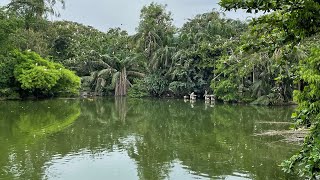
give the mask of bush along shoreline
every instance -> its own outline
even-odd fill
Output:
[[[6,71],[7,80],[2,76],[3,81],[1,83],[0,96],[4,99],[9,99],[16,100],[14,99],[37,98],[62,97],[77,96],[79,95],[80,82],[80,78],[73,72],[67,69],[62,65],[60,63],[56,63],[43,58],[35,52],[27,51],[22,52],[15,50],[10,53],[10,60],[3,63],[0,68],[2,72]]]
[[[298,0],[294,3],[289,0],[278,1],[270,0],[261,1],[249,0],[220,0],[220,6],[227,11],[243,9],[248,13],[269,12],[246,22],[226,18],[223,14],[214,11],[200,14],[189,20],[180,28],[174,27],[172,15],[163,4],[152,3],[143,7],[140,14],[140,21],[135,33],[131,35],[120,28],[112,28],[105,32],[75,22],[63,21],[49,21],[46,17],[57,14],[55,6],[60,3],[64,8],[64,0],[47,3],[40,1],[30,3],[11,0],[8,5],[0,7],[0,97],[7,99],[22,99],[30,97],[42,98],[66,96],[79,96],[79,91],[98,96],[161,97],[182,97],[193,93],[201,97],[207,92],[214,95],[217,101],[233,103],[250,103],[258,105],[279,105],[297,102],[298,106],[293,116],[296,123],[295,129],[306,128],[311,129],[310,133],[305,139],[302,150],[281,165],[287,173],[296,172],[305,177],[315,179],[319,177],[320,169],[319,133],[320,113],[319,51],[320,23],[320,4],[318,0]]]

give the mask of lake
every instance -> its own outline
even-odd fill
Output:
[[[37,101],[0,101],[0,179],[52,179],[75,180],[123,179],[127,180],[142,179],[151,180],[170,179],[174,180],[199,179],[271,179],[295,179],[281,172],[280,163],[295,153],[300,147],[283,141],[283,137],[275,136],[258,136],[254,135],[271,130],[288,130],[290,123],[272,123],[275,122],[289,122],[293,107],[265,107],[242,105],[206,104],[200,100],[195,103],[186,102],[182,100],[164,99],[148,99],[103,98],[99,99],[60,99]]]

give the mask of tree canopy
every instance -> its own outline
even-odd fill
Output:
[[[271,12],[253,20],[251,24],[252,28],[250,34],[258,39],[258,48],[254,48],[254,44],[248,46],[244,49],[251,53],[261,52],[264,48],[266,53],[273,53],[272,58],[275,62],[280,61],[281,70],[275,79],[277,83],[281,83],[280,85],[291,80],[290,85],[294,80],[298,86],[294,92],[294,99],[300,104],[293,116],[297,123],[296,127],[305,126],[311,129],[310,134],[306,137],[301,151],[290,159],[282,164],[286,172],[296,171],[302,176],[306,176],[312,179],[316,179],[319,176],[320,166],[319,156],[320,158],[319,143],[320,139],[319,134],[319,100],[316,95],[319,90],[317,79],[318,77],[317,64],[319,63],[318,52],[319,54],[318,40],[320,16],[320,5],[318,0],[301,0],[291,1],[287,0],[279,1],[272,0],[264,1],[244,0],[246,1],[230,0],[222,0],[219,4],[227,10],[236,9],[244,9],[248,12],[257,11]],[[292,94],[292,89],[289,94]]]
[[[47,97],[65,95],[76,95],[79,90],[101,96],[108,95],[142,97],[146,96],[161,97],[180,97],[196,93],[200,98],[206,93],[213,94],[218,102],[249,103],[263,105],[277,105],[290,104],[295,100],[299,105],[293,117],[297,122],[297,129],[302,127],[311,129],[311,133],[306,139],[301,151],[295,156],[282,164],[286,172],[297,170],[301,175],[313,178],[319,176],[319,112],[319,57],[320,5],[318,0],[221,0],[220,5],[226,10],[244,9],[249,13],[263,12],[264,14],[247,22],[227,18],[221,13],[214,11],[200,14],[189,20],[180,28],[174,27],[172,15],[163,4],[151,3],[141,9],[140,22],[135,34],[131,35],[119,28],[110,29],[106,32],[102,32],[92,27],[69,21],[48,21],[46,16],[59,14],[56,10],[56,4],[64,5],[64,0],[12,0],[8,5],[0,8],[0,97],[12,98],[16,97],[41,96]]]

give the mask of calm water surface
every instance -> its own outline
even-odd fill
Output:
[[[204,179],[294,179],[285,175],[278,166],[283,160],[289,157],[297,150],[297,146],[283,142],[280,137],[274,137],[254,136],[254,134],[270,130],[288,129],[289,125],[284,123],[278,124],[268,122],[289,121],[293,109],[289,107],[261,107],[234,105],[206,105],[201,101],[191,105],[180,100],[150,100],[114,99],[74,100],[58,99],[56,100],[13,102],[0,102],[0,179],[61,179],[65,180],[110,179],[124,180],[144,179],[148,180],[169,179],[175,180]]]

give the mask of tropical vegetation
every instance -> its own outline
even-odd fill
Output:
[[[180,28],[174,26],[171,13],[166,10],[166,6],[155,3],[145,6],[141,9],[140,22],[135,34],[130,35],[124,30],[117,28],[102,32],[92,27],[69,21],[50,21],[46,18],[50,15],[59,15],[54,6],[58,3],[64,7],[64,1],[47,0],[43,1],[20,1],[12,0],[9,4],[0,8],[0,97],[10,99],[29,97],[47,97],[76,95],[80,92],[87,92],[99,97],[106,95],[140,97],[181,97],[195,92],[200,98],[206,93],[213,94],[218,101],[237,103],[250,103],[260,105],[279,105],[295,103],[299,104],[292,118],[296,120],[296,128],[311,129],[300,152],[282,165],[286,172],[296,171],[302,176],[313,178],[319,177],[320,167],[320,136],[319,125],[320,103],[319,58],[320,52],[319,41],[320,5],[318,0],[277,1],[273,0],[260,1],[250,0],[221,0],[220,5],[226,10],[244,9],[249,13],[261,12],[265,14],[246,22],[226,18],[222,13],[214,11],[200,14],[189,20]]]

